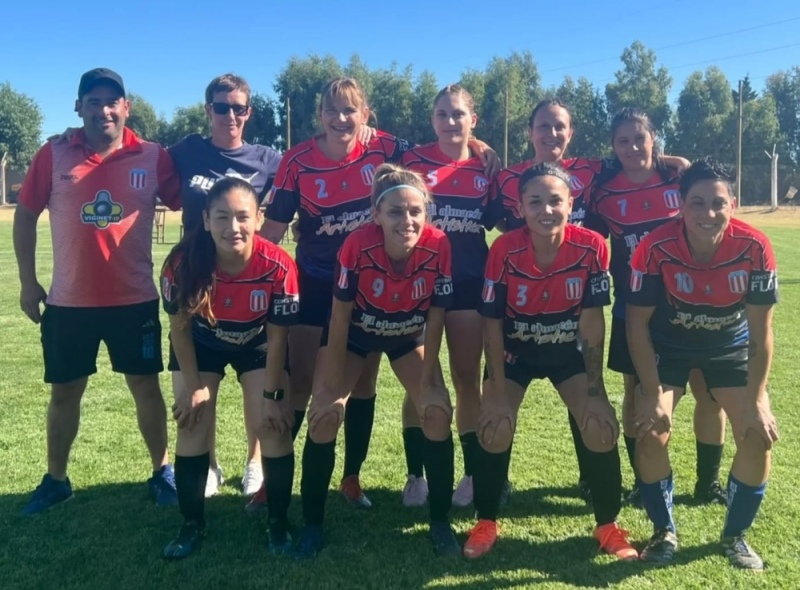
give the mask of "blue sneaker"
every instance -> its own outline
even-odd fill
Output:
[[[171,506],[179,504],[176,489],[174,470],[171,464],[167,464],[158,471],[153,472],[153,476],[147,481],[150,494],[156,505],[157,506]]]
[[[294,557],[301,559],[311,559],[317,557],[319,553],[323,548],[324,542],[323,530],[321,525],[306,525],[301,531],[297,547],[295,548]]]
[[[163,550],[162,554],[165,559],[172,560],[177,560],[186,558],[194,551],[199,548],[205,536],[205,526],[195,521],[187,521],[182,525],[177,537],[170,542]]]
[[[268,543],[267,547],[270,554],[275,555],[280,555],[291,554],[293,545],[291,534],[289,532],[289,522],[285,519],[276,519],[270,521],[268,525]]]
[[[72,487],[68,477],[63,481],[54,480],[49,474],[45,474],[41,482],[34,492],[28,504],[23,508],[22,513],[26,515],[38,514],[47,510],[72,498],[73,494]]]

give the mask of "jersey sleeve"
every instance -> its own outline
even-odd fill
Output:
[[[289,326],[297,323],[299,308],[299,289],[298,272],[295,262],[287,255],[282,257],[280,263],[283,267],[277,274],[272,291],[272,297],[268,322],[276,325]]]
[[[585,289],[582,304],[583,308],[603,307],[611,304],[610,293],[609,260],[609,252],[607,244],[604,240],[598,240],[596,250],[596,254],[589,267],[589,282],[588,289]]]
[[[23,182],[18,198],[19,204],[39,215],[47,206],[52,190],[53,160],[51,142],[47,142],[35,155]]]
[[[258,195],[259,199],[259,202],[263,202],[270,192],[274,183],[281,160],[281,154],[272,148],[266,147],[264,158],[264,168],[266,176],[266,180],[262,194]]]
[[[285,156],[280,161],[272,187],[269,192],[267,197],[266,218],[283,223],[291,223],[299,206],[299,190],[297,184],[297,176],[293,158]]]
[[[494,228],[496,224],[505,218],[506,212],[503,202],[502,196],[500,194],[499,185],[496,178],[490,182],[488,197],[488,201],[486,209],[482,219],[483,224],[486,229],[490,230]]]
[[[163,147],[158,146],[157,174],[158,190],[158,198],[173,211],[177,211],[182,207],[181,190],[181,179],[172,157],[169,154]]]
[[[401,139],[379,131],[378,134],[379,134],[378,138],[384,147],[384,151],[386,155],[386,161],[390,163],[401,164],[403,160],[403,156],[414,147],[414,144],[404,139]]]
[[[161,296],[163,309],[169,315],[176,315],[179,310],[178,299],[177,266],[181,263],[170,256],[163,267],[160,281],[161,287]]]
[[[358,286],[358,266],[360,250],[354,238],[350,237],[345,240],[337,256],[336,283],[333,290],[334,297],[342,301],[349,302],[355,299]]]
[[[491,247],[485,269],[484,285],[482,293],[482,301],[479,311],[483,317],[494,319],[503,319],[506,313],[507,283],[507,276],[505,265],[507,250],[505,246],[505,240],[499,239],[494,242]]]
[[[763,237],[763,241],[754,242],[753,268],[751,272],[748,292],[746,298],[746,303],[753,305],[772,305],[778,302],[778,285],[776,261],[771,245],[767,239]]]
[[[656,306],[659,299],[659,294],[664,292],[665,288],[664,281],[654,257],[651,253],[651,240],[644,239],[637,247],[632,257],[631,262],[630,292],[628,296],[628,303],[638,306],[647,307]]]
[[[609,238],[610,232],[607,224],[597,210],[597,198],[596,191],[594,188],[586,192],[587,197],[586,210],[586,214],[582,226],[598,233],[605,238]]]
[[[451,306],[453,302],[453,289],[451,265],[451,246],[448,238],[444,236],[439,240],[438,247],[438,257],[437,274],[434,285],[434,294],[431,302],[431,306],[436,307],[446,308]]]

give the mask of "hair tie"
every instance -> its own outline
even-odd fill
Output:
[[[378,197],[376,198],[374,206],[377,207],[383,197],[384,197],[390,192],[394,190],[401,189],[409,189],[418,193],[424,200],[427,196],[426,193],[421,190],[417,187],[412,185],[404,184],[398,184],[388,188],[378,195]]]

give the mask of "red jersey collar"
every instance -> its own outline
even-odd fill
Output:
[[[127,150],[141,151],[142,141],[135,133],[127,127],[124,127],[122,141],[122,149]],[[70,147],[79,145],[87,149],[87,151],[94,153],[93,152],[92,148],[88,145],[84,128],[80,128],[69,135],[69,143]]]

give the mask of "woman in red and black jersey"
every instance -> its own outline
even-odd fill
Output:
[[[170,357],[174,394],[173,415],[178,424],[175,469],[178,500],[184,522],[177,537],[166,546],[162,554],[169,559],[185,558],[197,547],[205,534],[204,495],[209,468],[209,429],[213,427],[218,388],[229,364],[235,371],[249,411],[244,414],[257,420],[250,428],[260,434],[262,466],[267,483],[269,520],[269,547],[272,552],[284,552],[291,546],[287,519],[294,469],[294,457],[291,433],[293,418],[288,397],[284,393],[287,327],[295,322],[299,303],[296,264],[285,251],[257,235],[262,221],[257,194],[248,181],[230,177],[219,181],[207,192],[202,226],[188,232],[167,258],[162,271],[162,299],[170,320]]]

